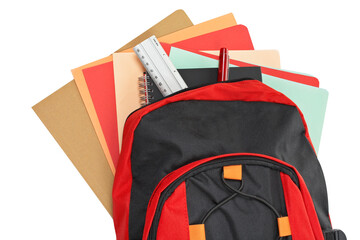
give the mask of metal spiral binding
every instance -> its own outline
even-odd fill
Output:
[[[149,86],[153,86],[153,83],[149,81],[149,76],[145,71],[143,75],[144,76],[142,76],[138,78],[139,90],[140,102],[141,106],[149,105],[154,98],[151,94],[153,91],[153,89],[149,88]]]

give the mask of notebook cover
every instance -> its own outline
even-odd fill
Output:
[[[295,82],[282,78],[282,74],[278,74],[281,76],[272,76],[262,72],[262,79],[265,84],[284,94],[297,104],[304,116],[307,123],[311,139],[316,152],[318,152],[320,143],[328,96],[328,92],[324,89],[319,88]],[[218,60],[180,49],[171,49],[170,58],[178,70],[184,68],[210,68],[217,67],[218,63]],[[303,76],[304,78],[309,77],[306,75],[296,74],[289,72],[278,70],[278,72],[283,72],[292,76],[296,75],[298,77]],[[238,61],[232,61],[233,63]]]
[[[179,69],[178,71],[182,77],[189,88],[194,88],[216,83],[217,81],[218,68],[200,68],[198,69]],[[143,77],[139,81],[140,89],[140,93],[143,97],[144,105],[153,103],[164,98],[149,74],[145,73]],[[261,72],[260,67],[231,67],[229,70],[229,81],[244,79],[254,79],[262,81],[262,76]]]
[[[88,114],[81,96],[74,81],[72,81],[67,84],[34,106],[33,109],[74,165],[106,209],[112,216],[112,188],[114,177],[96,133]],[[178,10],[173,13],[147,31],[148,34],[161,36],[193,25],[183,10]],[[146,38],[141,35],[137,41],[131,43],[130,47],[134,46]]]
[[[109,163],[115,173],[116,163],[117,163],[120,151],[120,144],[122,135],[116,135],[118,125],[113,123],[117,122],[114,77],[114,73],[112,69],[107,67],[112,63],[112,56],[111,56],[72,70],[73,75],[76,83],[82,96],[90,117],[98,136],[99,140],[102,144],[105,153],[107,152],[110,159]],[[231,13],[226,15],[222,16],[197,25],[183,30],[182,39],[185,37],[192,37],[200,32],[206,33],[216,30],[220,27],[227,27],[236,25],[235,19]],[[92,84],[88,86],[86,77],[90,78]],[[107,92],[107,95],[102,95],[101,92]],[[104,114],[103,116],[99,116],[98,114]],[[96,75],[91,76],[92,72]],[[194,29],[198,29],[196,33]],[[102,96],[100,98],[96,96]]]

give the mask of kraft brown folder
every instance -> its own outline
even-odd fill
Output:
[[[110,168],[93,126],[79,92],[73,80],[34,106],[33,109],[66,154],[104,206],[111,216],[112,214],[112,185],[114,176]],[[178,10],[173,13],[120,49],[118,50],[126,49],[134,46],[152,35],[163,36],[193,25],[191,21],[183,10]]]

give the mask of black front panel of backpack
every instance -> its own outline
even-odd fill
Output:
[[[134,138],[131,157],[133,178],[130,205],[129,226],[130,239],[141,239],[147,206],[152,193],[161,179],[169,173],[186,164],[207,157],[230,153],[257,153],[272,156],[287,162],[296,167],[305,180],[312,183],[308,186],[323,229],[331,228],[329,220],[325,182],[322,171],[312,147],[305,136],[305,131],[301,117],[296,108],[287,105],[264,102],[223,101],[181,101],[166,105],[149,113],[143,117],[134,133]]]

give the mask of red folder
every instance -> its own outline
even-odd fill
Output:
[[[119,145],[117,123],[116,111],[115,92],[114,73],[113,66],[113,61],[102,64],[88,68],[82,70],[87,85],[102,129],[108,147],[115,166],[117,166],[117,162],[119,157]]]
[[[221,48],[226,48],[229,50],[254,50],[253,44],[250,37],[247,27],[243,25],[238,25],[220,30],[202,35],[171,44],[161,43],[168,55],[170,51],[170,47],[175,47],[188,50],[195,50],[199,51],[206,50],[218,50]]]

